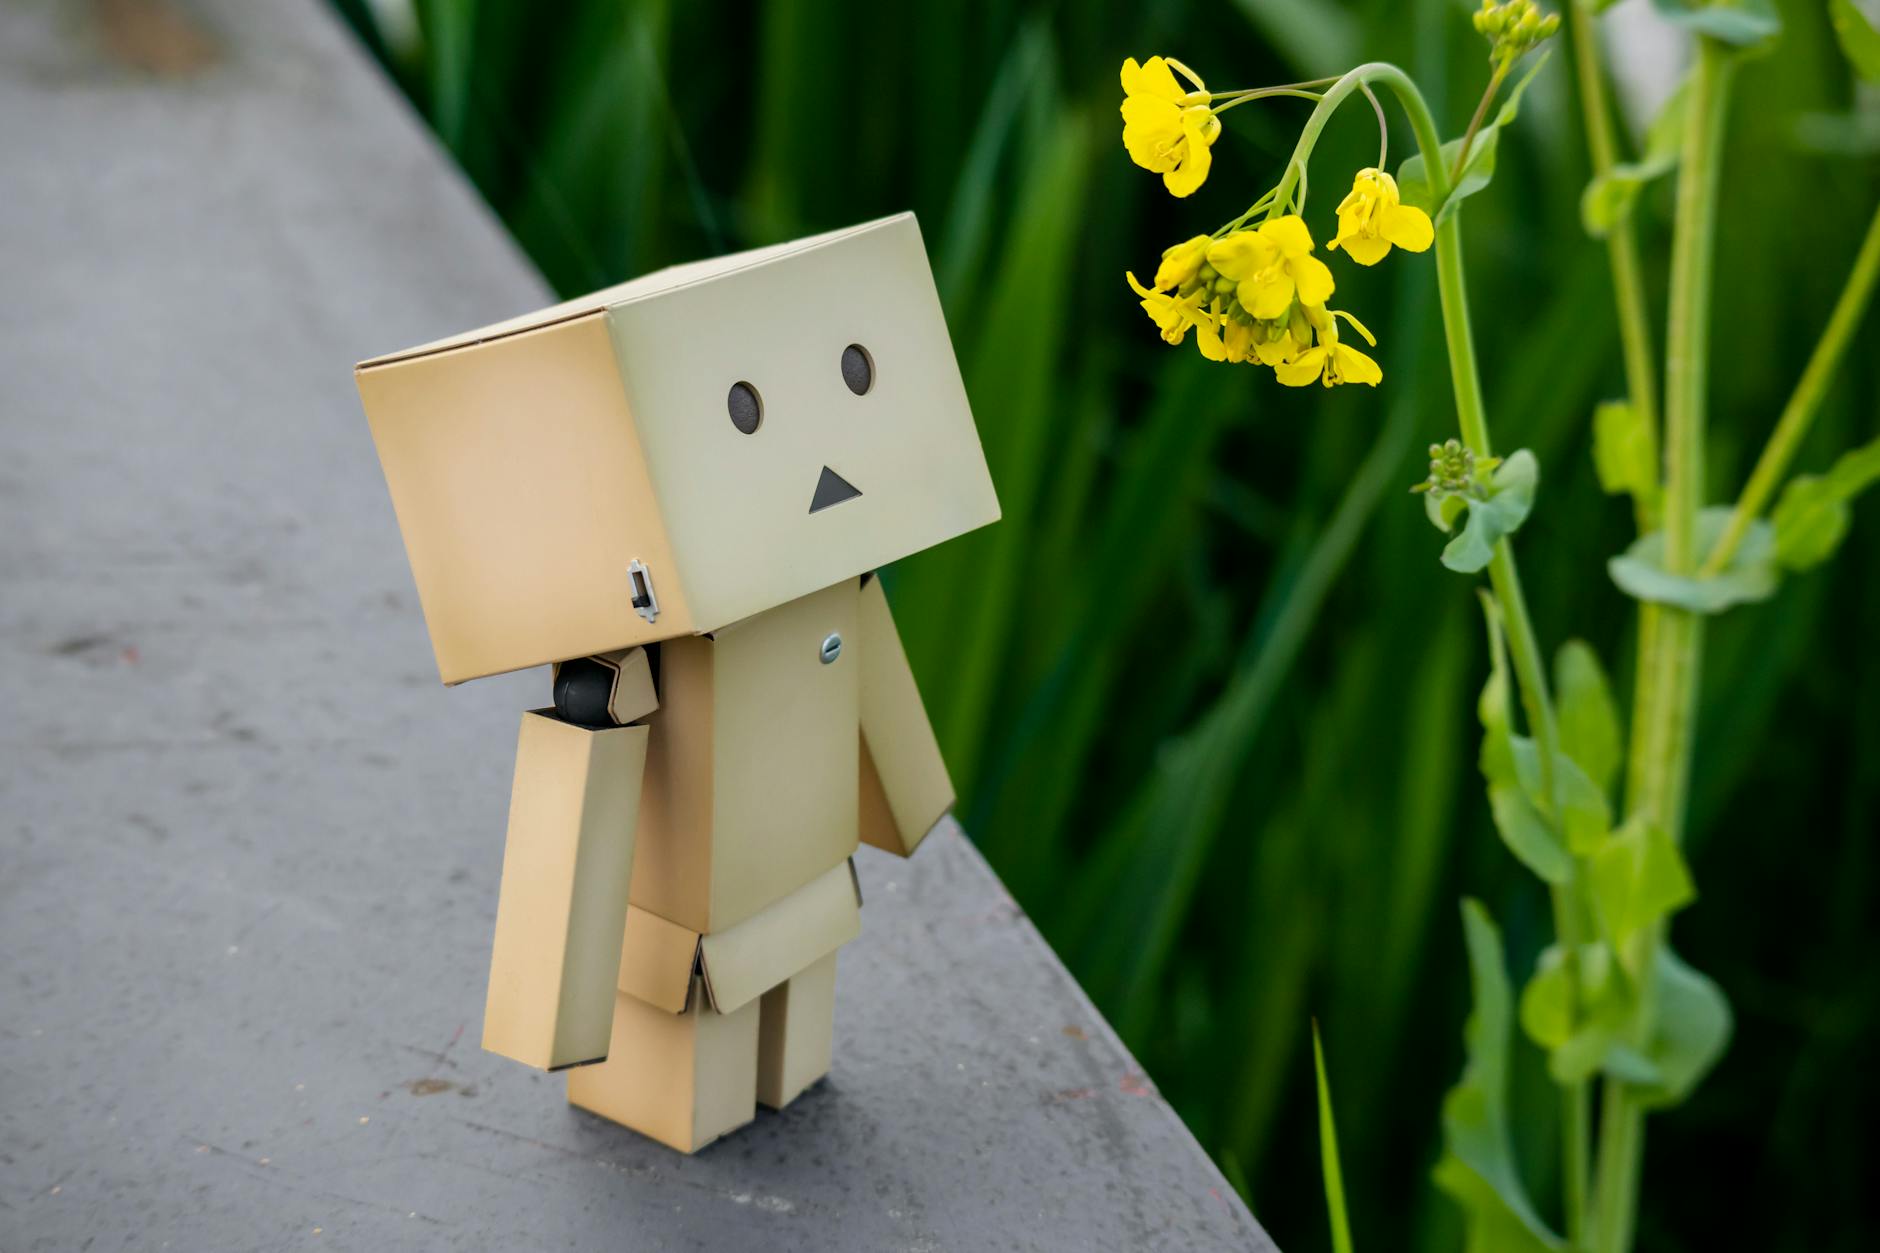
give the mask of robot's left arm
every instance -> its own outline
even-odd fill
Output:
[[[862,841],[904,857],[909,855],[954,804],[954,791],[878,577],[870,577],[861,590],[857,625],[860,656],[860,826]]]
[[[648,654],[641,648],[567,662],[555,668],[555,707],[526,713],[521,728],[491,963],[483,1048],[548,1071],[603,1060],[608,1053],[649,729],[639,721],[658,708]]]

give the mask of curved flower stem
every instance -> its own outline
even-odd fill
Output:
[[[1348,96],[1370,83],[1381,83],[1391,88],[1404,108],[1419,146],[1431,166],[1432,189],[1438,201],[1447,195],[1449,183],[1440,166],[1440,142],[1428,107],[1416,85],[1399,67],[1387,62],[1369,62],[1356,67],[1332,83],[1305,124],[1268,211],[1269,217],[1277,217],[1292,200],[1292,194],[1304,177],[1305,166],[1325,125]]]
[[[1828,323],[1735,506],[1725,530],[1700,570],[1700,575],[1715,575],[1728,564],[1751,525],[1760,515],[1814,419],[1835,370],[1861,318],[1880,272],[1880,209],[1878,209]]]
[[[1702,37],[1683,138],[1672,251],[1666,352],[1664,565],[1671,574],[1689,574],[1697,568],[1696,517],[1701,504],[1711,294],[1720,158],[1733,60],[1729,48]],[[1692,612],[1663,606],[1652,651],[1639,657],[1639,682],[1645,686],[1629,752],[1630,813],[1659,826],[1674,842],[1682,838],[1702,641],[1702,620]],[[1611,1077],[1605,1080],[1593,1247],[1600,1253],[1622,1253],[1630,1247],[1636,1211],[1644,1116],[1634,1088]],[[1641,987],[1636,1044],[1648,1042],[1654,1029],[1656,956],[1663,932],[1662,923],[1634,940],[1625,964],[1639,974]]]
[[[1238,105],[1257,100],[1280,97],[1300,98],[1317,101],[1322,98],[1320,93],[1308,90],[1285,87],[1256,90],[1235,96],[1212,110],[1217,116]]]
[[[1380,143],[1379,154],[1375,168],[1381,172],[1387,164],[1388,156],[1388,140],[1389,136],[1387,119],[1382,105],[1368,85],[1361,85],[1363,93],[1372,106],[1379,127]]]
[[[1466,165],[1472,144],[1482,125],[1489,107],[1505,79],[1513,63],[1506,58],[1497,61],[1489,81],[1464,134],[1454,165],[1448,174],[1452,183],[1459,179]]]
[[[1356,89],[1373,82],[1389,87],[1402,105],[1423,158],[1437,215],[1435,248],[1440,300],[1461,438],[1478,458],[1493,456],[1468,309],[1458,211],[1442,211],[1451,189],[1434,120],[1416,84],[1394,65],[1372,62],[1355,68],[1330,87],[1307,122],[1268,212],[1273,217],[1285,206],[1331,113]],[[1544,813],[1551,823],[1557,810],[1554,776],[1559,735],[1544,662],[1508,539],[1497,542],[1487,572],[1506,627],[1507,643],[1528,729],[1538,748]],[[1589,1128],[1586,1082],[1562,1087],[1563,1180],[1570,1224],[1577,1224],[1572,1211],[1583,1210]],[[1580,914],[1573,883],[1552,890],[1556,936],[1569,953],[1577,953],[1581,940]]]
[[[1276,84],[1252,88],[1215,91],[1210,93],[1214,99],[1224,99],[1279,92],[1295,89],[1308,89],[1326,86],[1336,81],[1337,76],[1329,76],[1321,78],[1281,84]]]

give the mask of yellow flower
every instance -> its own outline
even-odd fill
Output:
[[[1186,296],[1176,296],[1144,287],[1132,273],[1125,274],[1129,284],[1140,298],[1141,307],[1157,325],[1163,339],[1170,344],[1181,344],[1189,327],[1205,319],[1211,321],[1211,315],[1200,306],[1205,292],[1198,289]]]
[[[1206,259],[1225,277],[1237,283],[1238,301],[1257,320],[1270,321],[1283,316],[1295,298],[1308,305],[1321,305],[1333,294],[1334,282],[1328,267],[1311,255],[1314,245],[1308,229],[1298,215],[1287,215],[1264,223],[1254,230],[1237,230],[1211,244]]]
[[[1180,244],[1175,245],[1165,250],[1155,277],[1154,287],[1160,291],[1174,290],[1186,285],[1194,279],[1205,261],[1211,237],[1204,235],[1198,235]]]
[[[1209,107],[1211,97],[1201,80],[1183,64],[1170,58],[1152,57],[1140,66],[1133,57],[1123,63],[1120,82],[1126,97],[1120,109],[1124,121],[1123,142],[1132,160],[1143,168],[1163,174],[1166,188],[1177,197],[1189,196],[1205,182],[1211,162],[1210,147],[1221,131],[1221,123]],[[1171,71],[1178,71],[1194,86],[1192,91],[1184,90]]]
[[[1336,209],[1340,225],[1336,237],[1326,245],[1329,251],[1344,247],[1351,259],[1368,267],[1383,259],[1394,245],[1416,253],[1429,249],[1434,236],[1431,221],[1422,209],[1401,204],[1397,183],[1390,174],[1372,167],[1357,172],[1351,191]]]
[[[1343,311],[1316,309],[1307,310],[1318,340],[1316,345],[1298,353],[1293,360],[1274,367],[1279,383],[1294,387],[1304,387],[1316,380],[1329,387],[1344,383],[1362,383],[1373,387],[1382,379],[1381,369],[1371,357],[1339,341],[1335,320],[1342,316],[1370,345],[1375,346],[1375,338],[1358,320]]]
[[[1220,297],[1216,296],[1211,303],[1208,318],[1196,324],[1197,345],[1203,357],[1215,362],[1247,362],[1253,359],[1256,331],[1253,323],[1223,312],[1220,306]]]
[[[1260,363],[1275,367],[1295,360],[1298,354],[1310,348],[1313,342],[1313,331],[1302,308],[1295,306],[1290,317],[1283,320],[1258,324],[1259,332],[1254,339],[1253,351]]]

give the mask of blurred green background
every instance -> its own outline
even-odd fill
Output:
[[[919,214],[1004,512],[1004,523],[893,569],[889,592],[962,797],[961,817],[1005,881],[1278,1240],[1291,1249],[1323,1247],[1308,1020],[1323,1024],[1359,1248],[1457,1248],[1455,1216],[1428,1184],[1441,1094],[1458,1072],[1467,990],[1456,898],[1481,895],[1506,928],[1517,979],[1550,931],[1545,896],[1493,836],[1474,765],[1484,649],[1470,582],[1437,565],[1439,541],[1406,488],[1423,476],[1421,446],[1454,430],[1429,259],[1403,256],[1367,272],[1335,261],[1341,301],[1380,334],[1383,387],[1296,391],[1161,345],[1122,281],[1152,271],[1162,247],[1230,218],[1274,180],[1310,105],[1281,99],[1234,110],[1203,191],[1175,202],[1121,150],[1117,69],[1125,55],[1176,54],[1219,88],[1306,79],[1387,57],[1417,75],[1448,133],[1459,133],[1487,75],[1484,51],[1458,0],[880,4],[335,0],[557,289],[571,295],[667,264],[913,209]],[[1837,563],[1718,623],[1711,634],[1694,791],[1692,857],[1703,897],[1676,925],[1680,949],[1727,988],[1740,1017],[1734,1049],[1697,1098],[1650,1130],[1641,1248],[1873,1248],[1880,1235],[1876,1156],[1880,766],[1880,510],[1865,504]],[[1592,406],[1621,389],[1604,252],[1577,222],[1587,168],[1565,47],[1531,89],[1493,187],[1465,213],[1471,290],[1497,442],[1536,450],[1545,487],[1518,544],[1545,645],[1584,636],[1628,683],[1631,615],[1602,567],[1631,538],[1628,506],[1599,494],[1588,451]],[[1871,133],[1843,124],[1856,96],[1817,0],[1790,0],[1781,48],[1744,71],[1729,133],[1717,291],[1712,494],[1732,495],[1800,368],[1880,191]],[[1880,317],[1870,318],[1797,469],[1812,470],[1880,426]],[[1375,125],[1362,106],[1342,112],[1317,153],[1308,222],[1325,239],[1347,173],[1375,160]],[[1537,1179],[1548,1177],[1554,1100],[1529,1049],[1520,1144]],[[1643,201],[1647,269],[1662,281],[1668,190]],[[1393,166],[1411,143],[1394,117]]]

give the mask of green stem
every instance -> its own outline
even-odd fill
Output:
[[[1385,62],[1369,62],[1352,69],[1325,90],[1324,95],[1306,123],[1268,209],[1269,219],[1284,213],[1304,174],[1306,164],[1322,130],[1345,99],[1368,83],[1382,83],[1392,90],[1407,114],[1415,138],[1429,168],[1433,200],[1439,203],[1447,196],[1450,184],[1441,162],[1441,145],[1431,113],[1415,83],[1398,66]]]
[[[1250,101],[1280,97],[1300,98],[1317,101],[1322,98],[1319,93],[1303,89],[1285,88],[1272,88],[1253,91],[1235,96],[1212,110],[1217,116],[1232,108]]]
[[[1733,61],[1728,48],[1704,37],[1689,102],[1680,165],[1670,273],[1666,363],[1664,565],[1673,574],[1690,574],[1697,568],[1696,519],[1703,497],[1703,468],[1712,273],[1721,149]],[[1660,826],[1674,841],[1682,838],[1702,640],[1701,618],[1687,611],[1664,606],[1651,653],[1640,657],[1639,681],[1649,686],[1632,744],[1630,812]],[[1631,1246],[1643,1139],[1643,1113],[1631,1088],[1608,1077],[1604,1101],[1594,1246],[1598,1253],[1624,1253]],[[1625,957],[1641,986],[1636,1044],[1644,1045],[1653,1035],[1656,956],[1662,925],[1638,937]]]
[[[1499,90],[1512,64],[1511,60],[1499,59],[1496,64],[1489,81],[1460,143],[1456,160],[1448,175],[1451,183],[1459,180],[1466,165],[1473,142],[1485,118],[1489,106]]]
[[[1808,431],[1839,362],[1863,314],[1880,272],[1880,209],[1878,209],[1826,327],[1735,506],[1725,530],[1699,573],[1713,576],[1728,564],[1751,525],[1760,515]]]
[[[1648,309],[1633,216],[1629,210],[1611,225],[1606,237],[1629,401],[1650,444],[1641,456],[1649,468],[1649,479],[1655,483],[1658,473],[1658,427],[1657,392]],[[1592,170],[1597,175],[1608,173],[1617,162],[1617,145],[1599,60],[1594,17],[1587,4],[1577,1],[1568,5],[1577,77]],[[1656,500],[1634,498],[1640,534],[1656,529]]]
[[[1537,745],[1545,816],[1552,822],[1557,812],[1555,778],[1559,736],[1542,655],[1508,539],[1497,542],[1487,572],[1505,623],[1509,652],[1528,727]],[[1492,452],[1472,338],[1463,273],[1458,215],[1453,213],[1437,227],[1436,242],[1439,288],[1462,439],[1478,457],[1491,456]],[[1582,1080],[1561,1086],[1562,1183],[1563,1203],[1571,1243],[1578,1248],[1586,1205],[1590,1126],[1588,1081]],[[1578,1004],[1577,961],[1582,938],[1572,884],[1552,888],[1552,903],[1556,936],[1569,955],[1569,1004]]]
[[[1652,483],[1658,482],[1659,416],[1651,330],[1634,218],[1629,210],[1613,223],[1606,238],[1629,400],[1647,442],[1641,455]],[[1591,165],[1595,174],[1605,174],[1616,164],[1618,153],[1606,89],[1601,75],[1594,16],[1587,4],[1577,1],[1568,5],[1576,71]],[[1638,603],[1639,681],[1635,682],[1632,727],[1643,727],[1650,712],[1649,685],[1643,681],[1644,661],[1657,655],[1659,607],[1650,601]],[[1635,520],[1640,535],[1656,529],[1660,502],[1647,492],[1634,495]],[[1626,781],[1627,796],[1637,796],[1644,785],[1641,756],[1635,754]]]

